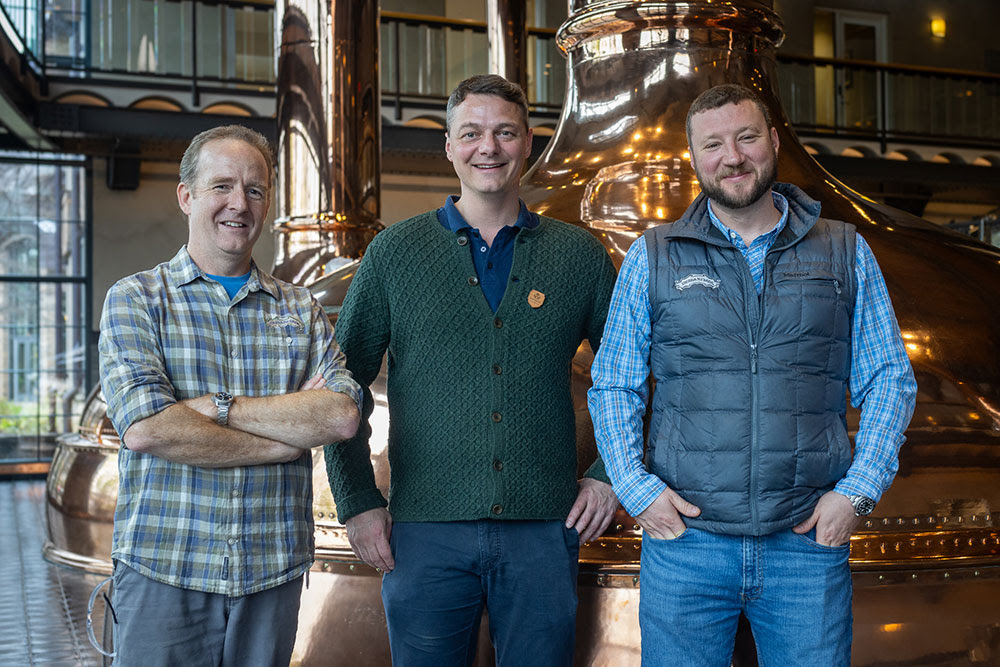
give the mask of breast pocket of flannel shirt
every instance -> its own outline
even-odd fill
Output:
[[[309,369],[310,349],[309,337],[305,333],[289,328],[266,331],[261,349],[263,353],[257,362],[259,374],[266,379],[266,385],[270,391],[295,391],[308,379],[307,374]]]

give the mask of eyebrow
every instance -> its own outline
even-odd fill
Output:
[[[484,128],[480,124],[472,122],[465,122],[459,126],[458,130],[461,131],[467,129],[481,130]],[[506,121],[496,125],[493,129],[499,129],[518,128],[517,123]]]
[[[753,131],[761,133],[761,129],[752,124],[740,127],[736,130],[734,134],[739,135],[744,133],[748,131]],[[711,139],[716,139],[720,136],[720,132],[711,132],[702,138],[702,143]]]

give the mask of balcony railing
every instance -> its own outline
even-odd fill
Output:
[[[210,3],[197,0],[0,0],[0,28],[15,32],[29,65],[50,74],[111,78],[128,85],[143,83],[190,88],[196,100],[200,88],[216,87],[270,94],[274,86],[274,7],[270,0],[224,0]],[[881,144],[883,154],[889,143],[930,143],[1000,149],[1000,75],[779,53],[777,75],[787,118],[801,135],[870,140]],[[381,18],[381,83],[383,103],[393,107],[393,115],[401,121],[404,108],[440,107],[452,88],[466,76],[487,70],[486,23],[383,11]],[[555,29],[527,28],[528,100],[536,112],[555,114],[564,102],[567,63],[555,43]]]
[[[778,53],[778,84],[788,119],[800,134],[862,139],[879,142],[884,153],[889,142],[942,143],[959,146],[1000,147],[1000,75],[963,71],[815,57]],[[381,76],[383,103],[393,104],[397,120],[402,118],[402,108],[408,104],[432,102],[439,106],[456,84],[470,74],[485,71],[487,64],[486,23],[383,12],[381,18]],[[537,111],[555,111],[561,107],[565,96],[566,62],[555,43],[555,30],[528,28],[528,100]]]
[[[1000,142],[1000,75],[975,72],[794,55],[778,53],[778,80],[784,108],[790,122],[800,134],[831,135],[879,141],[883,154],[889,142],[916,143],[945,143],[956,146],[997,147]]]
[[[488,71],[487,27],[485,23],[389,12],[382,12],[380,22],[381,56],[381,86],[383,102],[391,101],[395,108],[396,120],[402,120],[402,108],[408,103],[432,102],[438,108],[458,83],[469,76]],[[558,111],[563,105],[566,77],[566,61],[556,45],[554,29],[528,27],[527,34],[528,101],[537,110]]]
[[[217,3],[188,0],[0,0],[0,26],[38,62],[48,77],[84,77],[134,85],[140,81],[149,87],[190,88],[197,106],[199,90],[216,88],[239,89],[243,92],[272,92],[274,80],[274,5],[266,0],[223,0]]]

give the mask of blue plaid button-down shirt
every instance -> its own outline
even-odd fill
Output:
[[[223,390],[248,397],[296,392],[307,379],[322,373],[328,388],[360,400],[360,389],[351,378],[326,315],[307,289],[279,281],[254,267],[246,284],[230,299],[222,285],[208,278],[193,262],[185,247],[169,262],[121,280],[108,291],[102,316],[99,348],[102,386],[111,420],[118,433],[177,402]],[[233,596],[245,595],[285,583],[304,573],[313,560],[312,461],[308,453],[291,463],[212,469],[173,463],[159,457],[122,448],[119,454],[119,490],[115,518],[112,556],[152,579],[180,587]]]
[[[598,448],[616,492],[625,509],[634,517],[647,508],[667,487],[663,481],[647,471],[643,463],[642,420],[647,401],[651,331],[648,258],[644,237],[640,237],[630,248],[624,260],[615,286],[602,341],[591,370],[593,385],[588,394],[588,406],[592,416]],[[869,245],[858,234],[855,270],[857,291],[852,323],[852,361],[849,387],[852,405],[863,408],[855,445],[854,462],[835,490],[846,495],[859,494],[878,500],[894,478],[898,468],[898,451],[905,438],[902,434],[913,412],[916,384],[881,272]],[[787,222],[788,202],[781,194],[772,193],[781,218],[775,228],[746,245],[738,234],[724,226],[708,206],[712,223],[740,250],[747,262],[759,294],[762,288],[764,257]]]

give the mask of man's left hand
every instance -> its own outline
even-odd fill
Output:
[[[577,498],[569,513],[565,524],[567,528],[574,528],[579,532],[581,544],[590,541],[603,533],[610,523],[619,504],[611,485],[592,478],[582,478],[579,483],[579,490]]]
[[[834,491],[829,491],[820,498],[811,516],[807,520],[792,528],[794,532],[800,534],[808,533],[815,525],[816,531],[816,543],[827,546],[840,546],[847,543],[859,520],[849,499],[844,495]]]

